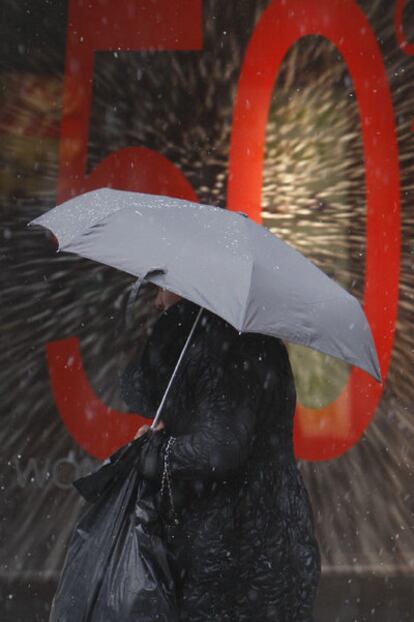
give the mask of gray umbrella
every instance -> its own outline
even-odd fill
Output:
[[[369,324],[359,302],[300,253],[255,222],[239,213],[211,206],[173,198],[105,188],[101,188],[72,198],[29,223],[43,226],[52,231],[59,243],[59,251],[70,252],[114,267],[176,293],[224,318],[240,332],[262,333],[309,347],[359,367],[381,382],[379,363]]]

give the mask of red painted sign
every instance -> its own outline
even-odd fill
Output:
[[[395,330],[400,262],[400,188],[398,155],[392,103],[386,74],[380,51],[370,25],[355,0],[274,0],[263,13],[251,37],[242,66],[235,107],[230,150],[228,201],[229,209],[245,211],[257,221],[261,220],[261,193],[265,130],[272,91],[280,65],[289,48],[303,35],[321,35],[334,43],[346,62],[354,83],[360,112],[364,151],[367,195],[365,289],[363,306],[369,320],[378,352],[383,378],[387,373]],[[79,0],[70,0],[64,90],[64,102],[61,132],[58,202],[96,187],[107,186],[195,199],[194,192],[182,173],[161,155],[144,148],[132,147],[118,151],[105,158],[89,176],[85,175],[88,140],[94,53],[98,50],[136,50],[148,48],[159,50],[200,50],[202,46],[201,2],[197,0],[162,0],[123,4],[108,0],[93,0],[86,5]],[[141,417],[113,411],[100,401],[90,386],[83,369],[78,337],[47,344],[48,362],[53,391],[60,415],[74,440],[94,457],[103,458],[133,437]],[[362,371],[354,367],[345,387],[333,403],[322,409],[310,409],[299,405],[296,419],[295,444],[297,457],[312,460],[330,459],[340,455],[359,440],[375,411],[383,388]]]

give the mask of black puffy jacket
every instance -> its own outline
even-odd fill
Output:
[[[179,519],[178,527],[165,526],[168,545],[176,578],[181,620],[195,622],[298,622],[313,620],[312,611],[320,574],[320,553],[314,534],[314,524],[310,502],[294,457],[292,437],[296,392],[287,350],[281,340],[258,334],[240,334],[225,321],[205,309],[183,359],[162,412],[166,430],[154,445],[158,474],[162,469],[162,452],[156,451],[172,435],[176,438],[170,453],[170,467],[173,479],[174,500]],[[199,308],[190,301],[182,299],[163,313],[157,321],[141,356],[129,364],[121,379],[123,396],[130,409],[150,418],[154,416],[170,376]]]

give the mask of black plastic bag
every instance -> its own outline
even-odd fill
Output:
[[[157,493],[150,482],[141,481],[136,466],[141,446],[147,441],[144,436],[129,443],[115,452],[105,464],[93,473],[73,482],[78,491],[92,504],[82,516],[71,537],[56,592],[52,604],[49,622],[178,622],[178,617],[173,579],[169,568],[167,552],[161,536]]]

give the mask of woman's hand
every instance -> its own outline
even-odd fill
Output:
[[[152,428],[146,424],[145,424],[138,429],[137,433],[134,438],[134,440],[140,437],[146,433],[146,432]],[[156,431],[161,430],[165,427],[164,423],[161,419],[155,429]]]

